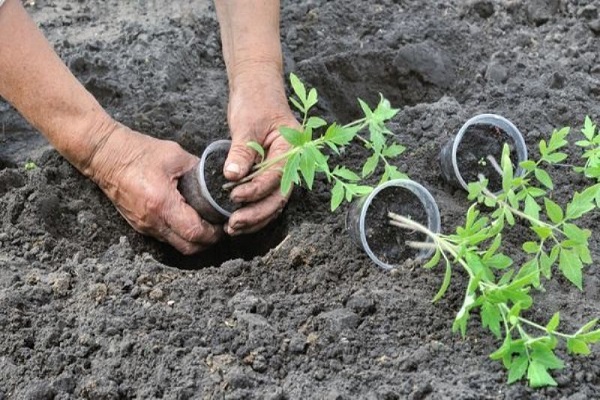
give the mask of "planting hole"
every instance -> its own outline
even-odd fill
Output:
[[[488,187],[491,191],[496,192],[502,189],[502,176],[497,169],[502,156],[503,144],[508,143],[510,150],[510,156],[514,167],[518,163],[518,157],[515,148],[514,140],[502,129],[495,125],[482,123],[472,125],[467,128],[461,141],[458,146],[456,154],[457,165],[461,175],[466,183],[475,182],[478,180],[478,175],[481,174],[489,180]]]
[[[408,189],[396,186],[390,186],[380,191],[373,199],[365,215],[365,233],[368,244],[375,256],[387,264],[394,265],[402,264],[406,260],[415,258],[420,251],[409,246],[405,242],[424,242],[426,238],[425,234],[400,228],[390,225],[388,216],[390,212],[407,217],[425,226],[428,224],[428,217],[421,200]]]
[[[189,256],[184,256],[173,248],[165,244],[161,244],[159,253],[156,257],[160,262],[173,267],[185,269],[199,269],[212,266],[218,266],[227,261],[240,258],[246,260],[252,260],[254,257],[266,255],[269,251],[283,241],[289,231],[285,217],[281,217],[257,233],[233,237],[225,236],[220,242],[201,253]]]

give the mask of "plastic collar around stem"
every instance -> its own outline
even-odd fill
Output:
[[[520,176],[525,172],[519,165],[521,161],[527,160],[527,148],[523,136],[516,126],[510,121],[504,117],[496,114],[480,114],[469,119],[460,129],[453,142],[451,156],[452,166],[455,175],[460,185],[466,190],[468,190],[468,185],[464,180],[458,168],[457,157],[458,148],[467,129],[471,126],[477,124],[489,124],[500,128],[514,141],[517,153],[517,157],[518,161],[515,176]]]
[[[365,222],[366,214],[370,206],[373,199],[384,189],[391,187],[400,187],[408,190],[416,196],[422,204],[427,214],[427,228],[434,233],[439,233],[441,229],[441,219],[437,203],[429,191],[419,183],[408,179],[397,179],[386,182],[374,189],[365,199],[360,209],[359,228],[361,245],[367,254],[377,265],[386,270],[391,270],[397,266],[385,263],[374,254],[369,245],[366,237]],[[419,260],[426,259],[433,254],[434,249],[422,249],[415,259]],[[426,242],[431,243],[432,239],[427,237]]]
[[[208,145],[202,154],[197,170],[197,178],[200,185],[200,189],[201,193],[214,209],[227,218],[231,216],[233,213],[225,209],[218,204],[211,195],[206,182],[204,172],[208,155],[217,150],[229,150],[231,146],[231,140],[217,140]]]

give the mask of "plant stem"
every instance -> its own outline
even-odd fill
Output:
[[[498,174],[502,176],[503,175],[503,171],[499,164],[493,155],[489,155],[486,157],[490,162],[492,166]]]

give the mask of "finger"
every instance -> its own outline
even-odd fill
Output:
[[[225,229],[228,234],[233,236],[244,233],[249,233],[257,231],[264,227],[281,213],[286,203],[287,199],[278,192],[276,192],[259,202],[250,204],[240,209],[233,213],[228,222]]]
[[[191,255],[205,250],[207,246],[204,246],[200,244],[190,242],[182,238],[174,232],[168,229],[161,233],[161,235],[167,243],[168,243],[181,253],[184,255]]]
[[[281,175],[281,171],[284,161],[256,177],[250,183],[238,186],[232,192],[230,197],[232,201],[237,203],[254,202],[261,200],[276,190],[280,185]],[[268,150],[267,160],[274,159],[286,153],[290,147],[288,143],[283,138],[279,137],[272,142]]]
[[[238,186],[231,191],[230,199],[235,203],[249,203],[256,202],[263,199],[280,188],[281,170],[276,170],[268,171],[258,176],[248,183]]]
[[[232,144],[226,161],[224,167],[224,175],[229,180],[236,181],[242,178],[248,174],[253,164],[256,157],[256,152],[246,145],[251,140],[251,136],[247,134],[241,135],[232,135]]]
[[[191,208],[177,192],[172,206],[165,211],[164,220],[169,229],[178,236],[187,242],[203,246],[209,246],[217,242],[222,235],[221,227],[213,225],[202,219],[199,216],[193,208]]]

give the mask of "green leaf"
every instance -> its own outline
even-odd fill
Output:
[[[325,140],[341,146],[344,146],[348,144],[353,140],[356,135],[357,131],[355,128],[345,128],[334,123],[328,127],[324,136]]]
[[[316,166],[314,158],[310,156],[309,152],[303,152],[301,155],[299,166],[300,171],[308,189],[311,190],[313,185],[315,172],[316,170]]]
[[[497,254],[484,261],[486,262],[484,263],[489,267],[500,270],[505,269],[512,265],[513,264],[513,260],[509,257],[503,254]]]
[[[439,262],[441,258],[441,251],[438,249],[437,248],[434,254],[430,260],[424,265],[423,264],[423,268],[428,269],[430,269],[436,266]]]
[[[292,103],[297,110],[303,113],[306,113],[307,111],[303,105],[294,98],[293,97],[289,97],[290,102]]]
[[[521,354],[513,360],[509,369],[508,384],[511,384],[523,378],[527,370],[529,364],[529,360],[526,354]]]
[[[364,101],[359,98],[358,101],[360,106],[364,113],[366,118],[371,118],[373,114],[372,110],[370,108]]]
[[[565,160],[568,156],[566,153],[558,152],[555,153],[546,155],[543,159],[548,162],[551,163],[558,163]]]
[[[586,355],[590,354],[590,350],[587,344],[584,340],[577,338],[569,338],[567,341],[567,349],[569,353],[581,355]]]
[[[353,182],[359,181],[361,178],[355,173],[346,167],[344,166],[336,166],[332,173],[337,176],[339,177],[347,180]]]
[[[343,185],[338,181],[337,180],[331,192],[331,211],[334,211],[339,207],[343,200],[345,194]]]
[[[552,190],[553,188],[553,184],[551,179],[549,175],[545,170],[538,168],[536,168],[534,172],[536,179],[541,183],[548,188]]]
[[[254,141],[250,141],[246,143],[246,145],[258,153],[261,157],[261,161],[264,160],[265,156],[265,151],[264,149],[258,142]]]
[[[296,153],[291,156],[286,163],[284,167],[280,187],[281,192],[283,195],[287,195],[291,189],[293,183],[299,181],[298,171],[300,160],[300,154]]]
[[[585,116],[584,126],[582,132],[587,139],[591,141],[594,137],[595,135],[596,125],[594,124],[589,116]]]
[[[578,330],[576,334],[579,335],[585,333],[589,331],[596,326],[599,320],[600,319],[596,318],[587,323]]]
[[[481,318],[483,328],[488,327],[493,334],[498,338],[502,337],[501,336],[501,331],[500,324],[502,320],[502,316],[499,310],[498,311],[498,306],[487,301],[482,304],[481,311]]]
[[[530,386],[534,388],[546,386],[556,386],[557,384],[547,371],[547,368],[542,364],[535,360],[533,360],[529,365],[527,372],[527,376]]]
[[[368,176],[374,172],[377,166],[379,158],[378,154],[372,154],[367,160],[363,166],[362,170],[362,174],[363,178]]]
[[[536,165],[536,164],[534,161],[530,160],[525,160],[520,163],[521,168],[522,168],[526,171],[532,171],[535,169]]]
[[[565,223],[563,226],[563,231],[566,236],[571,240],[578,243],[583,244],[587,243],[589,236],[590,238],[591,232],[588,230],[584,230],[578,227],[577,225],[569,223]]]
[[[432,302],[436,302],[443,297],[447,290],[451,281],[452,268],[449,262],[446,262],[446,265],[444,278],[442,284],[440,288],[432,300]]]
[[[582,270],[583,266],[581,261],[578,255],[571,250],[563,248],[560,253],[559,268],[565,277],[577,287],[581,290],[583,290],[582,285]]]
[[[563,221],[564,216],[563,211],[560,206],[548,198],[544,198],[544,201],[547,215],[553,223],[557,224]]]
[[[291,73],[290,76],[290,82],[295,93],[303,104],[306,105],[307,101],[306,90],[304,85],[300,80],[295,74]],[[307,111],[307,107],[305,107],[306,112]]]
[[[537,220],[539,220],[539,213],[541,209],[541,208],[535,200],[531,195],[527,195],[525,198],[525,203],[524,210],[523,210],[525,214]]]
[[[567,213],[567,219],[575,219],[580,217],[595,208],[594,200],[600,193],[600,184],[597,184],[586,189],[581,193],[576,192],[571,202],[567,206],[566,215]]]
[[[327,123],[324,119],[318,117],[312,116],[310,117],[309,117],[306,123],[306,127],[308,127],[312,129],[317,129],[328,124]]]
[[[564,362],[555,355],[553,351],[547,348],[541,346],[537,346],[531,354],[531,358],[544,366],[549,369],[560,369],[564,368]]]
[[[529,254],[535,254],[539,251],[540,247],[538,243],[537,242],[529,241],[527,242],[525,242],[522,247],[525,252]]]
[[[306,107],[307,113],[309,109],[317,103],[317,97],[318,97],[316,89],[312,88],[309,91],[306,102]]]
[[[546,252],[542,252],[540,255],[539,264],[541,273],[543,274],[546,279],[550,279],[551,277],[551,268],[555,261],[556,261],[556,256],[554,259],[549,256]]]
[[[384,157],[393,158],[398,156],[402,154],[406,149],[407,148],[403,146],[395,143],[383,149],[382,153]]]
[[[541,240],[545,240],[546,239],[552,235],[552,229],[551,227],[543,226],[532,226],[532,230],[538,235]]]
[[[503,173],[502,174],[502,186],[505,193],[509,192],[512,186],[513,176],[513,167],[512,162],[510,158],[510,149],[508,144],[504,144],[503,148],[501,165]]]
[[[550,333],[552,333],[555,331],[558,326],[560,322],[560,313],[558,312],[556,312],[552,317],[546,326],[546,330]]]
[[[286,141],[292,145],[292,146],[297,147],[302,146],[305,142],[304,132],[302,132],[292,128],[282,126],[279,129],[279,131]]]

